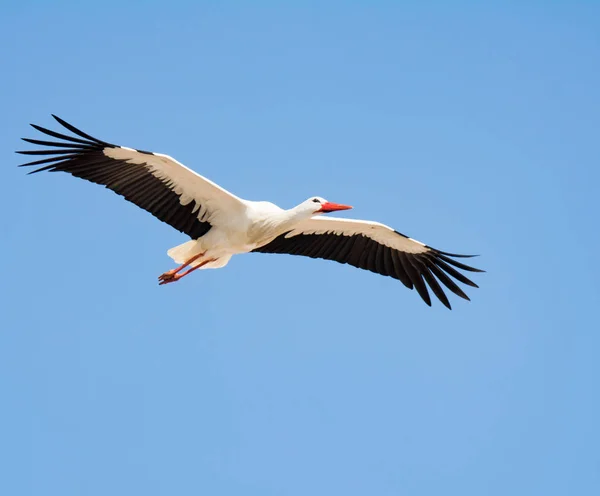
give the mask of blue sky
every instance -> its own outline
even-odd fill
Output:
[[[4,8],[0,26],[2,53],[0,144],[3,179],[0,253],[2,261],[0,355],[0,493],[13,495],[364,495],[529,495],[600,494],[600,385],[597,264],[600,101],[600,4],[592,2],[505,2],[487,3],[321,2],[285,3],[150,2],[134,5],[108,1],[97,4],[19,2]],[[482,254],[475,263],[488,272],[474,277],[481,289],[470,289],[471,303],[454,298],[452,313],[438,303],[429,308],[397,281],[330,262],[273,255],[246,255],[233,259],[225,269],[196,273],[175,285],[158,287],[156,277],[173,266],[165,251],[187,238],[103,188],[60,174],[26,176],[14,151],[22,146],[18,138],[35,134],[27,123],[54,126],[49,114],[55,113],[95,136],[124,145],[167,153],[244,198],[270,200],[288,208],[313,195],[356,206],[351,216],[380,221],[442,250]]]

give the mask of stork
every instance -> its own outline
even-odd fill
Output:
[[[192,239],[168,250],[168,254],[179,266],[160,275],[159,284],[164,285],[175,282],[196,270],[224,267],[233,255],[252,252],[289,254],[331,260],[397,279],[410,289],[415,289],[427,305],[432,306],[428,287],[447,308],[452,309],[442,285],[463,299],[470,300],[453,279],[472,287],[479,287],[459,271],[484,272],[456,260],[472,256],[449,253],[435,249],[378,222],[322,216],[328,213],[353,208],[347,205],[330,202],[318,196],[312,197],[287,210],[265,201],[251,201],[240,198],[166,155],[116,145],[94,138],[54,115],[54,119],[73,135],[64,134],[32,124],[37,131],[60,141],[21,138],[27,142],[44,148],[16,152],[24,155],[48,157],[26,163],[20,166],[43,166],[29,172],[61,171],[106,187]]]

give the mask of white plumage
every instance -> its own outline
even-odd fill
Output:
[[[329,202],[321,197],[313,197],[286,211],[269,202],[256,202],[242,199],[186,167],[169,156],[115,145],[94,138],[57,117],[53,117],[76,136],[66,135],[31,124],[36,129],[61,141],[47,141],[23,138],[27,142],[43,146],[43,149],[19,151],[20,154],[50,156],[22,165],[27,166],[47,164],[33,171],[62,171],[105,186],[193,239],[168,250],[168,255],[181,266],[159,276],[160,284],[172,283],[197,269],[224,267],[235,254],[253,252],[294,254],[337,261],[398,279],[410,289],[415,288],[426,303],[431,305],[428,286],[446,307],[451,308],[440,283],[463,299],[469,299],[452,278],[470,286],[478,287],[456,269],[474,272],[483,272],[454,259],[468,256],[442,252],[410,238],[387,226],[376,222],[320,216],[323,214],[352,207]]]

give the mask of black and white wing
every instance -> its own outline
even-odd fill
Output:
[[[327,217],[313,217],[297,225],[295,229],[279,236],[269,243],[252,251],[264,253],[282,253],[336,261],[397,279],[410,289],[415,288],[427,305],[431,306],[431,301],[427,286],[447,308],[451,309],[451,305],[440,283],[460,297],[469,300],[467,296],[452,278],[464,284],[474,287],[479,287],[456,269],[473,272],[484,272],[459,262],[453,258],[465,258],[471,256],[453,254],[437,250],[404,235],[383,224],[367,221]]]
[[[119,146],[99,140],[77,129],[60,118],[52,115],[60,124],[76,136],[63,134],[32,124],[35,129],[61,141],[44,141],[35,139],[23,138],[26,142],[45,147],[38,150],[17,151],[21,154],[48,157],[21,165],[32,166],[47,164],[30,172],[51,171],[63,171],[83,179],[105,186],[176,229],[196,239],[207,233],[212,226],[242,212],[245,208],[243,201],[221,187],[191,170],[167,155],[143,151]]]

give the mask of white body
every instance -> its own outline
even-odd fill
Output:
[[[203,252],[204,256],[191,264],[193,266],[199,265],[203,259],[212,259],[216,261],[205,264],[202,268],[220,268],[226,265],[232,256],[236,254],[247,253],[260,246],[267,243],[288,230],[289,222],[285,222],[286,218],[286,211],[270,202],[258,202],[242,200],[245,207],[238,215],[223,218],[217,226],[213,226],[208,233],[197,240],[191,240],[168,250],[168,254],[176,263],[180,264]]]

